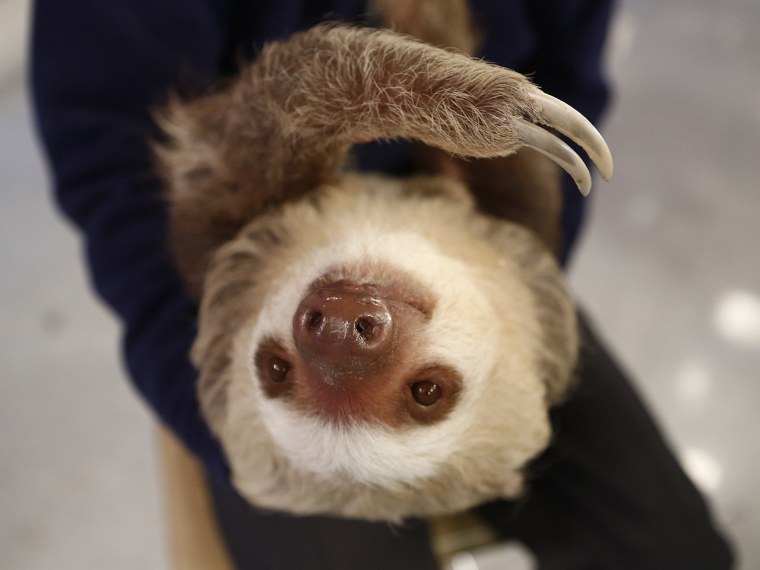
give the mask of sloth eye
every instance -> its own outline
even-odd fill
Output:
[[[293,389],[294,379],[293,363],[288,359],[289,353],[272,338],[263,340],[258,348],[254,357],[254,364],[256,368],[262,389],[267,396],[273,398],[287,395]]]
[[[409,419],[409,421],[419,425],[430,425],[440,421],[447,417],[456,406],[460,399],[464,386],[464,380],[461,374],[454,368],[446,364],[432,363],[415,370],[406,381],[407,387],[404,391],[404,402],[400,409],[400,413]]]
[[[412,395],[415,401],[422,406],[428,407],[433,405],[439,401],[442,395],[442,391],[438,384],[428,380],[413,383],[411,386]]]
[[[266,368],[266,373],[269,380],[275,383],[282,383],[287,377],[288,373],[290,370],[290,364],[285,360],[277,356],[272,355],[268,360]]]
[[[267,339],[261,343],[254,357],[254,363],[261,379],[264,390],[271,396],[277,396],[283,394],[286,388],[292,383],[288,381],[292,375],[290,370],[294,367],[285,357],[289,355],[278,343],[271,339]]]

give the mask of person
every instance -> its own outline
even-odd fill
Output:
[[[167,211],[152,166],[148,141],[158,133],[150,115],[174,88],[199,93],[237,72],[264,44],[328,19],[370,24],[364,0],[281,0],[272,3],[237,0],[110,0],[36,0],[33,16],[32,85],[37,124],[50,163],[59,207],[83,232],[90,275],[98,294],[115,310],[123,325],[123,348],[129,373],[142,396],[207,469],[217,512],[231,554],[240,568],[436,568],[425,521],[411,521],[399,527],[324,517],[295,518],[252,508],[233,492],[223,453],[200,415],[195,389],[196,374],[187,358],[195,330],[196,307],[186,296],[167,249]],[[732,566],[731,549],[714,525],[703,500],[682,471],[625,376],[586,323],[579,387],[570,402],[553,413],[557,434],[553,445],[533,466],[529,493],[517,502],[499,501],[481,506],[478,512],[504,536],[522,540],[536,555],[541,569],[722,569]],[[476,0],[470,3],[484,34],[481,55],[488,60],[527,73],[547,92],[571,104],[593,122],[599,122],[610,97],[600,58],[613,9],[612,0],[521,1],[517,0]],[[369,144],[356,149],[359,169],[405,174],[412,168],[406,143]],[[562,262],[568,264],[587,207],[575,190],[564,194]]]

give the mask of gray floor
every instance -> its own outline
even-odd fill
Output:
[[[716,515],[733,536],[742,560],[740,569],[760,569],[760,456],[759,452],[760,352],[760,187],[760,4],[755,0],[636,1],[623,2],[610,48],[610,64],[618,94],[605,131],[617,161],[614,182],[595,186],[594,216],[571,274],[572,285],[634,376],[693,478],[710,498]],[[24,570],[80,568],[167,568],[161,508],[149,416],[124,379],[116,350],[118,326],[89,293],[76,236],[56,215],[48,197],[44,171],[31,134],[26,95],[15,61],[19,59],[17,41],[14,53],[0,48],[0,297],[3,319],[0,341],[0,568]],[[3,11],[27,4],[22,0],[0,0],[0,27],[9,25]],[[483,555],[480,568],[499,568],[494,555]],[[0,29],[5,44],[11,36]]]

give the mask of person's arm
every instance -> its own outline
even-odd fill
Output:
[[[132,0],[128,2],[103,2],[99,0],[37,0],[33,15],[32,78],[35,113],[50,164],[58,203],[69,218],[82,230],[92,280],[99,295],[117,312],[124,325],[124,350],[126,363],[137,388],[155,410],[216,477],[227,477],[227,468],[220,448],[200,416],[195,388],[196,374],[187,357],[195,332],[195,308],[184,293],[167,248],[166,212],[153,171],[148,141],[153,132],[150,110],[180,81],[191,78],[203,84],[215,80],[225,56],[225,28],[230,17],[227,2]]]
[[[609,102],[611,91],[604,67],[604,49],[615,4],[614,0],[568,0],[561,2],[547,2],[551,9],[537,7],[536,3],[530,4],[531,16],[538,34],[538,46],[535,79],[545,90],[576,108],[594,124],[599,125]],[[564,239],[564,248],[561,258],[565,265],[568,261],[574,244],[582,228],[588,203],[572,189],[572,182],[565,177],[564,205],[562,218]]]

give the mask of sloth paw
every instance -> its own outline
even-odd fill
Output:
[[[609,180],[613,173],[613,160],[609,149],[604,139],[594,126],[581,114],[568,104],[537,89],[529,96],[536,105],[537,111],[534,122],[521,118],[516,119],[516,127],[521,146],[529,147],[543,154],[556,163],[572,176],[580,192],[585,196],[591,191],[591,176],[584,162],[572,148],[550,131],[537,125],[543,125],[566,136],[584,149],[594,163],[605,180]]]

